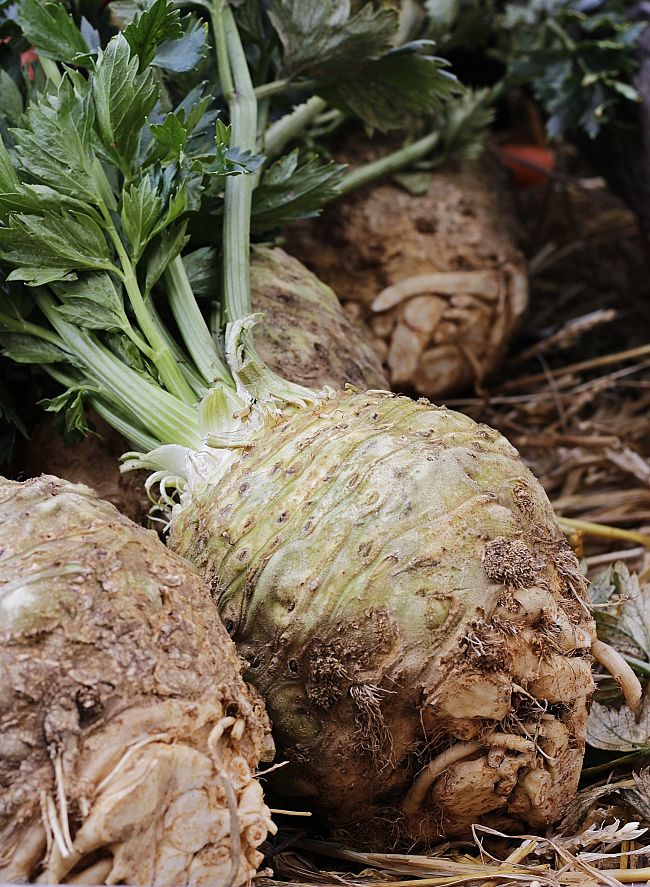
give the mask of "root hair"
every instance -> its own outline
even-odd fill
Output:
[[[355,718],[355,724],[362,743],[363,750],[369,753],[374,763],[382,770],[392,763],[394,755],[394,747],[392,734],[386,725],[381,708],[380,688],[375,685],[365,684],[355,684],[350,687],[349,692],[357,711]]]

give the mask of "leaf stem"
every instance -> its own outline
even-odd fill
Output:
[[[22,319],[16,319],[0,311],[0,327],[3,327],[6,331],[33,336],[56,346],[64,350],[64,343],[62,339],[54,333],[47,329],[38,325]]]
[[[440,140],[440,132],[433,132],[410,144],[375,161],[360,166],[348,173],[343,179],[339,187],[339,195],[346,194],[356,189],[364,186],[384,176],[392,174],[420,159],[435,148]]]
[[[123,282],[139,326],[154,352],[152,358],[168,391],[190,404],[197,402],[195,394],[180,370],[169,347],[162,337],[148,310],[140,289],[133,266],[104,202],[99,205],[108,232],[120,261],[122,269],[120,276]]]
[[[177,325],[190,355],[208,386],[218,380],[230,386],[232,382],[228,368],[220,353],[197,304],[182,259],[178,255],[168,266],[165,272],[165,277],[168,300]]]
[[[79,329],[63,320],[56,310],[56,302],[43,288],[36,293],[36,302],[71,352],[83,363],[85,373],[107,391],[110,398],[125,406],[135,422],[143,424],[164,443],[175,443],[197,449],[201,441],[196,410],[190,407],[177,397],[163,390],[120,361],[89,332]]]
[[[285,146],[298,135],[327,107],[327,103],[318,96],[313,96],[304,103],[296,107],[290,112],[273,123],[267,128],[264,141],[264,152],[269,159],[281,153]]]
[[[308,79],[296,82],[288,78],[284,79],[280,79],[266,83],[254,88],[254,94],[257,99],[266,98],[288,91],[289,89],[296,90],[312,90],[323,83],[315,79]]]
[[[224,303],[224,318],[226,322],[232,322],[251,313],[250,278],[250,224],[252,193],[255,182],[255,176],[244,174],[227,178],[225,189],[225,204],[223,230]],[[222,6],[221,0],[213,0],[212,16],[217,52],[217,61],[222,88],[229,105],[232,141],[240,150],[254,152],[256,147],[257,115],[257,101],[240,37],[230,8]]]

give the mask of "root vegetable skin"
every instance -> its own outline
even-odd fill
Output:
[[[589,652],[595,629],[586,609],[585,582],[541,488],[503,436],[459,414],[398,396],[348,393],[333,396],[268,426],[223,473],[195,485],[173,517],[170,545],[193,561],[207,578],[226,625],[249,664],[246,674],[266,699],[281,757],[292,763],[274,777],[277,791],[304,798],[356,841],[389,847],[448,834],[463,834],[488,811],[501,810],[537,826],[556,820],[576,790],[583,754],[587,707],[593,690]],[[443,769],[414,804],[412,787],[423,767],[460,741],[472,756]],[[551,756],[543,756],[542,735],[567,736]],[[533,792],[528,775],[543,770],[545,789]],[[558,642],[558,624],[573,627]]]
[[[387,389],[389,384],[379,359],[372,348],[365,329],[353,323],[342,309],[334,292],[296,259],[280,248],[254,247],[251,264],[251,284],[253,309],[265,315],[255,332],[255,342],[260,355],[270,367],[292,382],[316,388],[328,385],[338,391],[349,384],[363,390],[376,388]]]
[[[169,552],[154,534],[137,527],[84,487],[45,477],[23,483],[0,480],[0,783],[3,787],[0,809],[0,881],[22,881],[177,885],[211,883],[238,885],[248,883],[262,858],[257,848],[273,825],[253,773],[268,738],[268,725],[261,701],[242,682],[237,655],[197,574],[181,559]]]
[[[524,259],[516,246],[512,226],[514,214],[502,168],[485,157],[459,171],[449,167],[435,173],[427,194],[414,196],[395,184],[385,183],[349,196],[318,218],[294,225],[288,239],[289,249],[335,289],[345,308],[371,328],[378,357],[383,360],[393,389],[413,391],[436,400],[481,381],[498,367],[528,304],[528,282]]]

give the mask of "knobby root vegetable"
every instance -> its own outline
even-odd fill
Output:
[[[367,330],[353,323],[343,310],[334,292],[300,262],[280,249],[257,246],[253,251],[251,264],[251,291],[253,310],[265,315],[255,331],[255,344],[260,355],[270,367],[291,381],[315,388],[329,386],[338,390],[350,384],[363,390],[376,388],[387,389],[389,384],[378,357],[371,346]]]
[[[45,477],[23,483],[0,480],[0,826],[0,882],[36,880],[42,883],[118,883],[168,885],[247,884],[262,858],[257,848],[274,826],[253,773],[268,738],[268,724],[261,701],[241,680],[237,655],[200,580],[191,567],[166,549],[155,534],[137,527],[85,487]]]
[[[528,283],[524,259],[515,244],[512,228],[514,213],[501,169],[486,159],[458,170],[449,167],[435,173],[426,194],[413,195],[396,184],[384,183],[348,196],[318,218],[292,226],[288,248],[334,288],[353,320],[367,324],[372,334],[374,348],[385,365],[393,390],[414,391],[436,400],[471,384],[477,385],[498,367],[528,303]]]
[[[195,478],[173,516],[170,545],[195,563],[209,582],[226,626],[249,665],[246,674],[266,699],[280,758],[292,762],[275,775],[275,788],[329,814],[332,821],[358,841],[387,846],[466,832],[471,824],[498,810],[538,828],[557,819],[576,790],[582,761],[588,704],[594,689],[589,654],[596,635],[578,562],[563,537],[544,492],[507,441],[496,432],[457,413],[389,394],[338,393],[271,422],[222,468]]]

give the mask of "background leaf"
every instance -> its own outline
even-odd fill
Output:
[[[328,100],[351,111],[368,125],[381,131],[404,127],[411,121],[435,114],[451,96],[459,93],[462,88],[454,76],[445,71],[448,62],[441,59],[412,54],[392,53],[378,60],[369,62],[352,76],[342,78],[334,85],[318,91]]]
[[[360,66],[368,59],[382,54],[389,49],[398,25],[397,11],[387,7],[376,9],[369,2],[355,13],[351,13],[349,0],[273,0],[267,12],[283,46],[285,73],[292,76],[299,74],[326,79],[330,77],[339,78],[343,70],[349,76],[350,70]]]
[[[90,54],[90,48],[63,3],[44,0],[17,0],[14,12],[14,16],[27,40],[44,56],[63,62],[83,64]]]
[[[182,36],[183,30],[180,21],[180,13],[169,0],[156,0],[148,8],[138,13],[123,31],[124,36],[128,43],[133,54],[139,56],[141,72],[152,61],[160,45],[170,40],[174,40]]]

